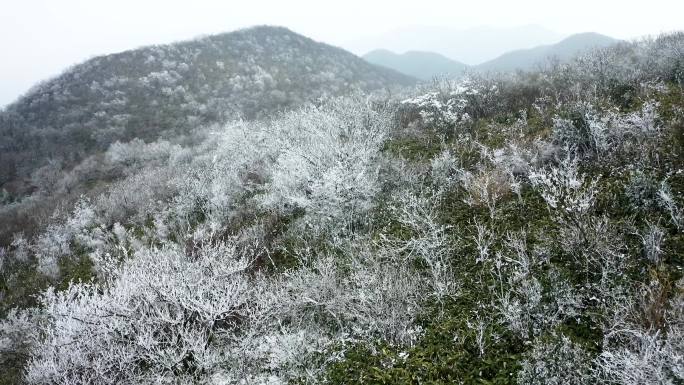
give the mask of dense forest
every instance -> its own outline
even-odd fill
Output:
[[[74,175],[84,169],[113,175],[36,223],[33,233],[13,232],[0,256],[0,381],[9,384],[586,384],[682,384],[684,373],[684,32],[603,48],[536,71],[439,80],[399,92],[368,94],[361,86],[344,96],[319,99],[301,96],[278,113],[263,116],[247,104],[265,95],[252,78],[242,86],[256,95],[237,103],[242,114],[219,124],[169,101],[177,96],[160,94],[157,105],[135,102],[140,74],[127,74],[131,92],[123,99],[149,111],[140,114],[170,125],[148,137],[122,126],[101,125],[80,120],[109,103],[101,119],[117,121],[116,96],[96,99],[66,113],[60,101],[42,103],[29,97],[5,110],[4,118],[18,112],[37,127],[54,123],[55,135],[68,140],[68,118],[96,144],[102,128],[116,133],[98,144],[101,153],[63,175]],[[57,190],[58,181],[40,195],[4,198],[2,212],[33,206]],[[37,92],[54,98],[90,98],[88,89],[76,87],[69,94]],[[98,59],[66,76],[84,73],[96,63],[121,60],[127,56]],[[288,77],[296,89],[308,88],[311,76]],[[183,46],[209,56],[194,45],[212,45],[213,37]],[[168,131],[193,138],[172,141],[160,133]],[[207,114],[220,113],[230,102],[207,107]],[[90,89],[97,76],[82,81]],[[149,65],[165,59],[155,53]]]

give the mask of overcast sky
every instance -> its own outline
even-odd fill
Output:
[[[575,0],[562,2],[546,0],[474,0],[464,1],[412,0],[316,0],[232,0],[0,0],[0,45],[3,53],[0,59],[0,107],[11,102],[37,82],[56,75],[68,67],[96,55],[117,52],[149,44],[166,43],[258,24],[282,25],[320,41],[355,50],[354,43],[366,37],[413,25],[446,27],[464,29],[481,26],[507,27],[520,25],[537,24],[562,34],[593,31],[624,39],[667,31],[684,29],[684,1],[670,0],[631,1]]]

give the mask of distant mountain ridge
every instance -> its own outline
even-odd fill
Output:
[[[553,45],[546,45],[528,49],[518,50],[506,53],[494,59],[476,66],[477,70],[488,71],[498,71],[529,70],[542,63],[549,58],[555,58],[561,61],[565,61],[577,55],[592,49],[606,47],[618,43],[619,40],[601,34],[589,32],[572,35]]]
[[[0,111],[0,190],[8,181],[28,178],[34,170],[50,160],[69,167],[89,155],[107,148],[111,143],[139,138],[145,140],[189,134],[198,127],[240,117],[249,119],[268,115],[276,111],[290,109],[322,97],[342,95],[354,90],[372,91],[415,84],[416,80],[392,70],[375,66],[340,48],[317,42],[282,27],[260,26],[183,42],[149,47],[94,58],[73,67],[57,77],[37,85],[24,96]]]
[[[369,36],[344,44],[343,47],[359,55],[363,55],[373,50],[381,48],[398,53],[417,50],[427,52],[435,52],[454,60],[470,65],[475,65],[497,57],[503,53],[518,49],[528,48],[555,43],[567,36],[537,25],[525,25],[512,27],[489,27],[485,26],[465,29],[450,27],[409,26],[375,36]]]
[[[368,62],[395,70],[402,73],[424,80],[429,80],[435,76],[442,75],[458,76],[468,70],[484,72],[506,72],[518,70],[531,70],[552,58],[565,61],[592,49],[605,47],[616,44],[621,41],[611,37],[590,32],[572,35],[555,44],[543,45],[528,49],[521,49],[508,52],[493,59],[474,66],[470,66],[435,52],[409,51],[403,54],[397,54],[385,49],[374,50],[363,56]]]
[[[363,56],[364,59],[373,64],[389,68],[422,80],[429,80],[437,76],[446,74],[451,75],[459,75],[469,67],[465,64],[448,58],[437,53],[417,51],[411,51],[401,54],[397,54],[388,50],[376,50],[370,52]]]

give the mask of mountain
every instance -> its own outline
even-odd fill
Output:
[[[502,72],[520,70],[531,70],[550,58],[565,61],[591,49],[609,46],[620,41],[597,33],[582,33],[570,36],[555,44],[543,45],[527,49],[519,49],[508,52],[492,60],[487,61],[471,68],[481,71],[487,71]],[[403,54],[397,54],[387,49],[379,49],[370,52],[362,57],[372,64],[389,68],[410,76],[423,80],[429,80],[435,76],[443,74],[458,75],[464,72],[470,66],[451,59],[438,53],[421,51],[409,51]]]
[[[609,46],[620,41],[604,35],[596,33],[582,33],[573,35],[553,45],[544,45],[529,49],[522,49],[506,53],[494,59],[481,64],[476,67],[478,70],[489,71],[498,71],[529,70],[542,63],[549,58],[555,58],[564,61],[591,49]]]
[[[445,74],[454,75],[462,73],[468,67],[466,64],[455,61],[437,53],[418,51],[410,51],[403,54],[399,54],[386,50],[374,50],[363,56],[365,60],[373,64],[389,68],[422,80],[429,80],[436,76]]]
[[[393,30],[376,36],[369,36],[342,44],[343,47],[357,54],[361,55],[378,48],[382,48],[395,52],[405,52],[415,50],[434,52],[469,65],[475,65],[494,58],[506,52],[518,49],[532,48],[540,45],[553,44],[566,36],[537,25],[527,25],[523,26],[495,28],[496,27],[482,27],[463,29],[448,27],[438,27],[416,26]]]
[[[268,115],[276,111],[289,109],[320,98],[345,94],[353,90],[370,91],[414,84],[414,79],[385,68],[377,67],[342,49],[317,42],[281,27],[261,26],[169,45],[152,46],[95,58],[73,67],[54,79],[41,83],[0,113],[0,191],[31,188],[28,183],[7,183],[26,180],[36,169],[50,162],[65,168],[73,165],[90,154],[106,149],[111,143],[139,138],[145,140],[189,134],[198,127],[240,117],[250,119]]]
[[[516,76],[473,77],[462,82],[428,84],[375,103],[365,94],[327,100],[259,121],[236,121],[215,128],[194,143],[176,144],[167,141],[115,143],[94,167],[119,169],[125,175],[95,195],[66,206],[50,218],[33,237],[21,226],[11,244],[0,249],[0,385],[223,384],[434,384],[477,383],[502,384],[682,384],[684,341],[684,285],[682,261],[684,219],[683,130],[684,32],[608,47],[600,54]],[[35,205],[48,197],[38,196],[27,204],[19,221],[36,215]]]

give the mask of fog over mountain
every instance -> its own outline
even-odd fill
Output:
[[[585,53],[595,48],[600,48],[609,46],[618,43],[619,40],[603,35],[595,33],[582,33],[570,36],[555,44],[539,46],[534,48],[517,50],[506,53],[492,60],[479,64],[476,69],[486,71],[500,71],[529,70],[542,64],[549,59],[554,59],[564,62],[582,53]]]
[[[592,31],[625,40],[647,35],[684,29],[680,15],[684,12],[684,3],[670,0],[651,0],[646,7],[641,0],[626,0],[618,4],[611,1],[579,0],[563,3],[534,0],[507,1],[487,0],[472,2],[446,2],[442,0],[423,0],[418,4],[411,0],[377,1],[353,0],[318,3],[308,0],[256,0],[235,6],[233,2],[214,0],[195,0],[192,7],[187,0],[124,0],[101,2],[89,2],[81,0],[29,0],[4,2],[0,18],[0,42],[5,60],[0,61],[0,106],[4,106],[15,100],[37,82],[58,75],[69,66],[94,57],[154,44],[164,44],[256,25],[282,25],[311,38],[344,48],[360,56],[372,50],[383,48],[402,53],[410,50],[431,51],[471,65],[494,58],[508,51],[552,43],[575,32]],[[449,31],[477,30],[482,26],[502,32],[486,41],[505,41],[511,28],[536,25],[555,32],[555,39],[538,39],[534,35],[523,45],[509,45],[472,59],[428,46],[391,46],[372,39],[392,31],[424,26]],[[472,39],[471,50],[479,50],[483,43],[472,32],[465,40]],[[449,48],[448,35],[431,34],[437,43],[444,41]]]
[[[452,60],[442,55],[433,52],[411,51],[401,54],[397,54],[387,50],[373,50],[362,57],[366,60],[371,63],[398,71],[404,74],[409,75],[422,80],[430,80],[434,77],[443,75],[450,76],[460,76],[468,66],[465,64]]]
[[[529,25],[516,27],[482,27],[463,29],[455,27],[439,27],[417,26],[398,29],[379,35],[353,41],[343,45],[355,53],[362,55],[376,49],[384,49],[398,53],[415,50],[432,52],[440,54],[454,60],[470,65],[474,65],[493,59],[502,54],[512,50],[530,48],[541,45],[554,43],[562,39],[564,35],[538,25]]]
[[[460,78],[468,73],[483,72],[499,72],[528,71],[550,63],[552,61],[563,63],[579,55],[587,53],[594,49],[606,47],[616,44],[621,41],[596,33],[582,33],[570,36],[554,44],[543,45],[527,49],[513,50],[481,64],[469,66],[434,52],[410,51],[403,54],[397,54],[388,50],[380,49],[372,51],[362,57],[368,62],[395,70],[402,73],[424,80],[431,80],[436,77],[443,77]]]

